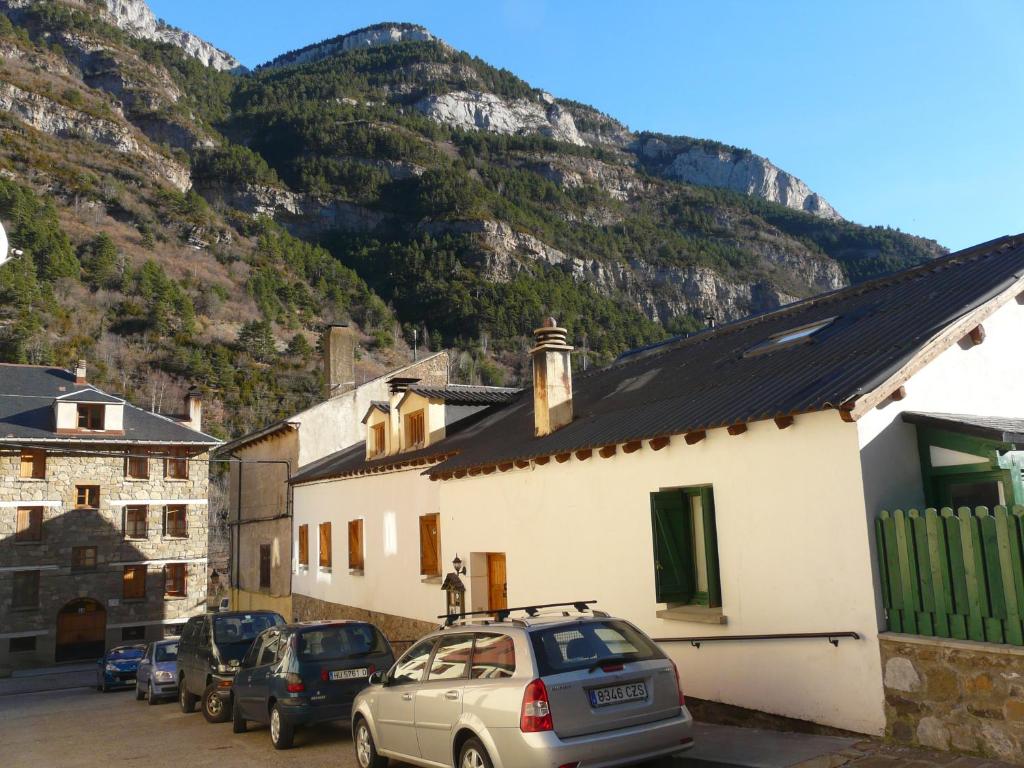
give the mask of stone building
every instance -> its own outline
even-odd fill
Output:
[[[0,364],[0,667],[22,667],[98,657],[105,648],[124,641],[145,641],[173,634],[189,616],[205,610],[207,586],[208,453],[219,441],[201,432],[201,399],[193,392],[186,397],[186,417],[175,419],[144,411],[87,383],[84,361],[75,372],[49,367]]]
[[[289,618],[293,617],[291,590],[292,568],[292,493],[288,480],[303,466],[361,441],[366,435],[362,418],[373,401],[388,398],[389,379],[404,377],[439,386],[447,385],[449,353],[441,351],[357,386],[355,382],[354,357],[356,339],[352,328],[342,325],[327,326],[322,341],[326,391],[322,402],[219,447],[217,456],[231,460],[228,482],[228,521],[231,532],[230,598],[233,609],[272,609]]]

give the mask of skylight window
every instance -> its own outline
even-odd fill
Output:
[[[836,318],[832,317],[817,322],[800,326],[773,335],[749,350],[746,354],[760,354],[805,340],[831,324]]]

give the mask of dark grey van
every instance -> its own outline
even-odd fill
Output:
[[[270,627],[284,624],[283,616],[271,611],[235,611],[195,616],[188,620],[180,636],[177,660],[177,678],[179,703],[184,714],[194,712],[196,701],[201,701],[201,709],[208,722],[226,722],[231,713],[231,694],[232,682],[242,660],[259,634]]]

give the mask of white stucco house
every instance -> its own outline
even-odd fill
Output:
[[[408,632],[435,620],[444,607],[443,594],[422,574],[420,519],[437,513],[439,577],[456,555],[466,564],[467,608],[483,609],[595,598],[602,609],[630,620],[658,639],[680,667],[686,695],[868,734],[882,734],[886,723],[879,635],[888,620],[875,547],[874,522],[883,508],[1024,504],[1024,489],[1013,425],[1024,431],[1019,343],[1024,334],[1024,237],[1002,238],[913,268],[711,330],[626,354],[610,366],[572,376],[566,332],[551,321],[536,332],[533,390],[510,395],[455,429],[439,429],[433,406],[405,392],[368,410],[369,442],[327,458],[317,472],[295,477],[295,526],[308,526],[306,552],[296,548],[294,591],[319,600],[317,611],[372,616]],[[344,562],[351,521],[359,550]],[[318,564],[323,546],[335,552],[328,566]],[[405,422],[414,410],[425,414],[425,423]],[[328,540],[313,532],[329,522]],[[406,428],[423,438],[410,444]]]

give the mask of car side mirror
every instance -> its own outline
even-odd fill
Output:
[[[371,685],[387,685],[387,679],[386,672],[382,671],[374,671],[368,678],[368,683]]]

